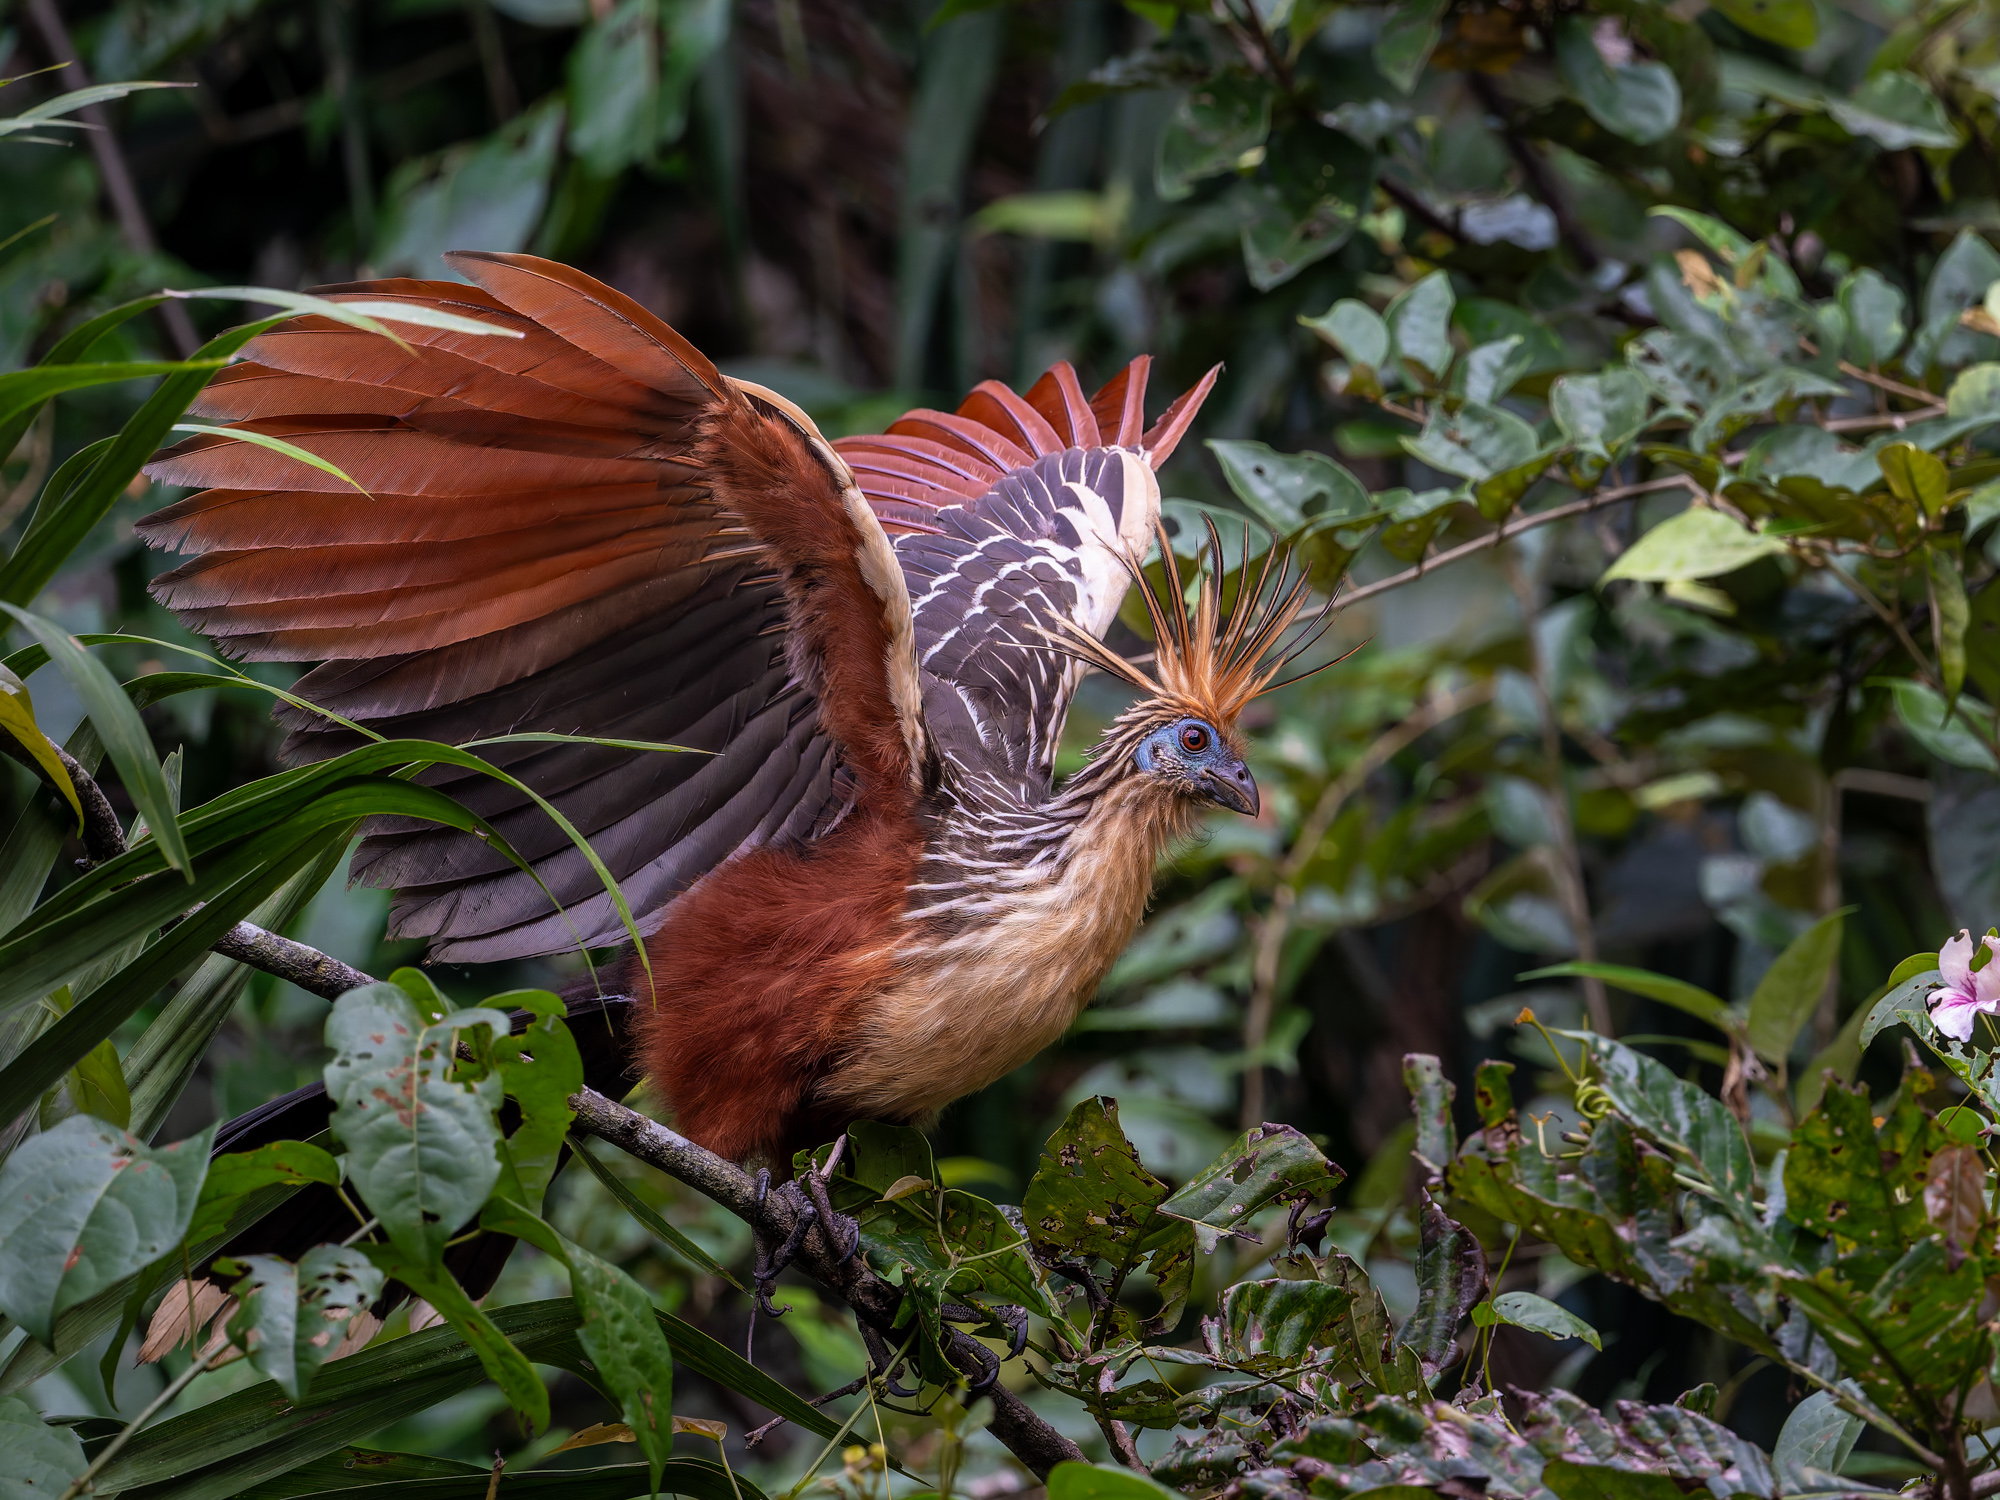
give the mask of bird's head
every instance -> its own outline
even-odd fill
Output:
[[[1127,564],[1151,620],[1155,641],[1154,670],[1150,675],[1081,630],[1065,631],[1057,646],[1138,689],[1141,697],[1113,723],[1096,756],[1108,777],[1139,780],[1185,807],[1213,803],[1254,817],[1260,809],[1258,788],[1244,759],[1246,744],[1237,721],[1251,700],[1274,687],[1281,671],[1319,639],[1331,614],[1331,598],[1287,641],[1309,598],[1309,583],[1302,573],[1293,575],[1288,550],[1273,546],[1256,565],[1247,558],[1236,578],[1231,607],[1223,609],[1224,582],[1197,561],[1200,581],[1190,605],[1180,564],[1162,528],[1157,537],[1165,572],[1164,587],[1153,588],[1135,561]],[[1207,558],[1221,558],[1220,539],[1211,523]]]
[[[1214,803],[1254,817],[1261,805],[1256,783],[1243,757],[1239,734],[1227,736],[1206,718],[1195,714],[1176,713],[1140,738],[1132,756],[1133,770],[1156,780],[1176,794],[1194,802]],[[1173,705],[1161,705],[1170,713]]]

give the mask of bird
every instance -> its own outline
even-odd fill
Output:
[[[287,762],[320,760],[376,734],[471,745],[503,735],[590,736],[491,744],[479,752],[566,814],[618,881],[640,936],[600,981],[633,998],[624,1068],[645,1078],[681,1134],[723,1156],[776,1169],[859,1118],[915,1125],[1026,1062],[1069,1030],[1143,917],[1159,858],[1211,808],[1260,813],[1240,715],[1317,638],[1306,580],[1277,545],[1225,580],[1215,531],[1191,580],[1163,530],[1158,475],[1216,383],[1219,365],[1148,422],[1144,355],[1090,396],[1065,362],[1021,392],[982,381],[954,412],[913,409],[880,434],[827,438],[793,401],[721,370],[655,314],[578,270],[530,255],[463,251],[444,257],[460,281],[385,279],[322,289],[329,300],[475,319],[506,337],[399,321],[397,339],[308,313],[261,333],[195,402],[204,430],[155,456],[151,478],[194,491],[137,524],[147,542],[187,558],[152,583],[157,598],[234,659],[314,663],[279,710]],[[431,961],[485,962],[626,945],[625,921],[586,858],[530,797],[476,771],[450,766],[421,776],[485,819],[528,868],[482,837],[413,820],[374,819],[352,862],[352,877],[393,891],[389,935],[427,940]],[[1076,773],[1057,782],[1056,755],[1078,681],[1096,669],[1132,693]],[[1155,638],[1151,664],[1104,644],[1134,590]],[[333,475],[229,432],[282,439],[340,471]],[[1162,582],[1148,584],[1144,559],[1157,545]]]

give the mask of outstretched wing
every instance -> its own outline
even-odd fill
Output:
[[[261,337],[201,397],[199,415],[281,437],[332,461],[370,494],[261,447],[203,435],[165,452],[148,471],[167,483],[206,487],[140,524],[150,542],[198,556],[155,582],[158,596],[235,657],[322,662],[299,683],[300,695],[384,734],[459,742],[528,730],[680,744],[709,754],[665,754],[579,744],[498,745],[484,753],[562,809],[607,863],[645,929],[683,888],[742,847],[810,834],[873,785],[904,796],[922,740],[907,606],[885,535],[810,422],[773,396],[729,381],[671,329],[629,299],[566,267],[524,256],[460,255],[452,263],[476,285],[391,280],[333,290],[335,298],[391,299],[444,308],[520,334],[493,338],[401,325],[407,348],[320,318],[298,318]],[[563,906],[479,839],[413,822],[383,821],[361,845],[354,873],[396,891],[392,932],[431,940],[435,958],[493,960],[624,941],[622,925],[590,866],[531,800],[478,774],[445,769],[426,776],[494,824]],[[312,714],[286,709],[288,759],[317,759],[349,747],[353,735]],[[807,608],[801,570],[813,573],[818,603]]]
[[[1059,618],[1102,638],[1114,621],[1129,584],[1128,560],[1144,555],[1161,503],[1154,471],[1173,451],[1217,377],[1213,369],[1148,429],[1142,415],[1150,359],[1141,356],[1090,399],[1067,362],[1055,366],[1023,396],[992,380],[977,386],[955,413],[911,411],[879,436],[851,436],[834,442],[893,540],[911,595],[927,722],[940,748],[975,791],[981,782],[1020,802],[1039,803],[1050,791],[1056,749],[1082,665],[1048,645]]]

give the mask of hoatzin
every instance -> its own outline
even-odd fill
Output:
[[[882,435],[827,440],[791,401],[723,373],[633,300],[567,267],[523,255],[449,256],[468,283],[380,280],[323,293],[444,309],[520,335],[505,338],[398,324],[403,343],[310,315],[263,334],[201,394],[195,414],[310,449],[369,492],[256,445],[201,434],[159,455],[149,474],[198,491],[139,524],[149,542],[196,556],[155,582],[157,597],[240,659],[314,662],[297,695],[378,733],[460,743],[525,731],[688,746],[687,755],[580,742],[513,743],[484,752],[567,814],[619,882],[647,942],[605,985],[570,997],[571,1022],[595,1088],[643,1072],[687,1136],[721,1154],[787,1169],[793,1150],[830,1139],[853,1118],[916,1122],[1019,1065],[1070,1027],[1141,919],[1159,855],[1208,805],[1258,812],[1237,715],[1303,645],[1290,631],[1307,593],[1275,549],[1222,610],[1220,581],[1204,575],[1191,608],[1163,532],[1156,476],[1216,379],[1212,371],[1148,426],[1143,356],[1090,397],[1059,363],[1023,396],[988,380],[953,413],[912,410]],[[377,820],[354,858],[356,877],[394,890],[391,934],[428,940],[432,958],[482,962],[624,943],[624,923],[587,862],[530,798],[479,774],[437,769],[424,776],[484,817],[534,869],[526,874],[483,839],[417,822]],[[1137,689],[1080,772],[1055,787],[1054,760],[1076,683],[1094,666]],[[353,1226],[335,1194],[311,1188],[229,1247],[294,1255]],[[1150,675],[1102,644],[1156,535],[1173,586],[1141,591],[1157,641]],[[323,1129],[331,1107],[317,1084],[224,1125],[216,1151]],[[355,735],[331,719],[285,706],[288,760],[338,754]],[[489,1289],[513,1242],[486,1234],[456,1243],[446,1260],[471,1295]],[[155,1318],[146,1356],[155,1357],[223,1294],[194,1281]],[[402,1294],[393,1287],[356,1339]]]
[[[460,743],[525,730],[680,744],[698,755],[563,742],[494,746],[489,756],[562,809],[617,877],[645,936],[651,971],[629,957],[614,986],[635,997],[636,1060],[687,1136],[727,1157],[783,1162],[857,1118],[914,1122],[1012,1070],[1067,1030],[1140,921],[1160,853],[1206,806],[1259,810],[1236,718],[1298,647],[1283,642],[1306,596],[1274,552],[1225,613],[1210,575],[1192,605],[1142,589],[1158,645],[1150,675],[1102,644],[1159,526],[1158,468],[1215,382],[1213,370],[1148,426],[1143,356],[1091,397],[1060,363],[1023,395],[988,380],[953,413],[913,410],[880,435],[827,440],[791,401],[729,376],[633,300],[568,267],[524,255],[451,255],[468,284],[390,279],[325,293],[438,307],[520,334],[511,339],[399,324],[405,345],[321,317],[301,316],[260,337],[199,398],[199,416],[282,438],[330,460],[369,496],[276,451],[202,434],[164,452],[147,472],[198,491],[140,523],[149,542],[197,556],[157,580],[157,597],[241,659],[317,662],[296,692],[379,733]],[[535,869],[528,875],[479,837],[413,822],[379,821],[358,849],[354,875],[395,891],[391,933],[429,940],[432,958],[486,962],[624,942],[623,924],[588,863],[534,803],[492,778],[446,769],[425,776],[486,818]],[[1138,691],[1078,773],[1056,788],[1054,758],[1076,684],[1092,666]],[[287,706],[285,756],[311,760],[349,747],[353,731]]]

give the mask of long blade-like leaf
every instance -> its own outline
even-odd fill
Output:
[[[336,465],[302,447],[270,435],[251,430],[203,423],[182,422],[174,424],[171,430],[249,443],[308,465],[349,485],[366,497],[370,493]]]
[[[38,410],[50,397],[70,391],[175,373],[190,367],[179,361],[129,361],[99,364],[67,364],[51,366],[37,366],[0,375],[0,425],[10,421],[23,413]],[[221,369],[226,361],[214,360],[201,362],[209,370]]]
[[[13,604],[0,602],[2,608],[37,639],[79,696],[127,790],[168,862],[192,883],[191,860],[177,820],[174,802],[143,720],[109,670],[62,628]]]
[[[102,451],[88,472],[66,496],[55,497],[52,486],[11,558],[0,566],[0,600],[24,605],[38,594],[116,501],[213,373],[213,361],[228,359],[250,340],[284,319],[271,317],[229,331],[203,345],[181,371],[168,376]]]

